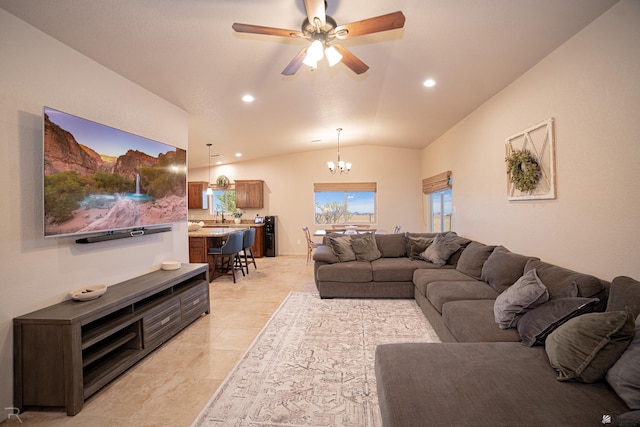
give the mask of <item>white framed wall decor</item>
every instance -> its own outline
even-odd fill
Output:
[[[552,117],[507,138],[505,142],[506,157],[507,189],[508,200],[556,199],[554,121]]]

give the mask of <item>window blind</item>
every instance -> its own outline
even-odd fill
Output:
[[[425,194],[429,194],[441,191],[452,188],[450,179],[451,177],[451,171],[447,171],[422,180],[422,192]]]
[[[350,183],[314,183],[314,192],[376,192],[377,188],[377,182],[352,182]]]

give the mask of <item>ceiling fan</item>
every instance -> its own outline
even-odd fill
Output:
[[[304,63],[316,69],[317,63],[326,55],[330,65],[342,62],[358,75],[367,71],[369,67],[353,54],[341,45],[332,43],[336,39],[345,39],[394,29],[403,28],[405,21],[405,16],[400,11],[339,26],[331,16],[326,15],[326,0],[304,0],[304,4],[307,15],[302,24],[300,31],[238,23],[234,23],[232,27],[236,32],[257,34],[293,38],[302,38],[312,42],[310,46],[302,49],[287,66],[282,72],[283,75],[294,75]]]

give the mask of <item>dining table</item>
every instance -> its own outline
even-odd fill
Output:
[[[212,281],[219,277],[219,274],[214,274],[215,269],[210,260],[208,254],[210,248],[223,246],[226,241],[227,237],[233,233],[242,232],[250,227],[241,227],[235,226],[233,227],[203,227],[198,230],[188,232],[189,240],[189,259],[191,263],[207,263],[209,272],[209,280]]]

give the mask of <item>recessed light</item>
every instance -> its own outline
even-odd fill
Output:
[[[247,94],[242,97],[242,101],[246,103],[250,103],[254,101],[255,99],[252,95],[248,94]]]
[[[222,161],[217,161],[216,163],[217,165],[221,165],[222,163]]]
[[[425,87],[434,87],[436,84],[435,80],[431,79],[428,79],[424,81],[423,84]]]
[[[242,153],[238,152],[239,153],[235,153],[235,157],[241,157],[242,155]]]

